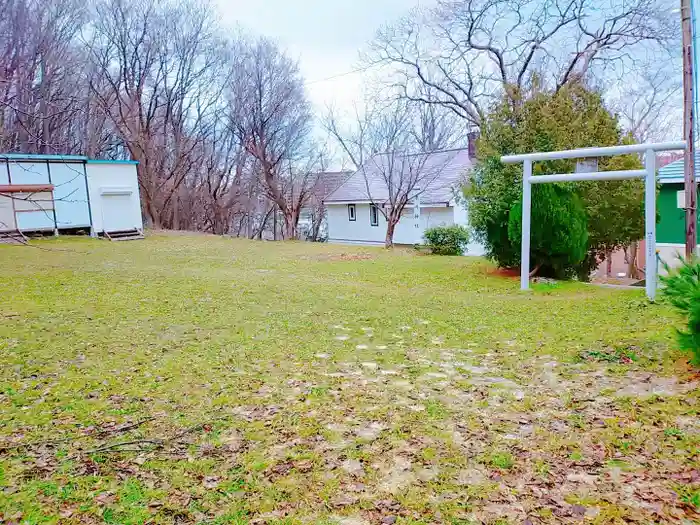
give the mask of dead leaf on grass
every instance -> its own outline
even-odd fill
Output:
[[[215,476],[205,476],[202,483],[205,488],[210,489],[215,489],[219,484],[219,478]]]
[[[188,507],[192,499],[191,495],[187,493],[183,492],[176,492],[169,495],[168,500],[170,505],[176,508],[184,508]]]
[[[294,463],[291,461],[284,461],[276,464],[272,466],[267,469],[268,475],[273,476],[271,477],[278,476],[286,476],[294,467]]]
[[[234,453],[239,452],[243,448],[244,444],[243,436],[237,430],[233,429],[221,435],[220,441],[223,447],[229,452]]]
[[[359,499],[357,496],[346,494],[342,494],[332,498],[330,502],[333,507],[341,507],[353,505],[359,501]]]
[[[566,475],[566,479],[571,482],[580,483],[591,485],[595,484],[598,480],[598,477],[584,472],[573,472]]]
[[[103,506],[109,505],[113,504],[116,500],[116,495],[112,492],[104,492],[95,496],[95,501],[98,505]]]

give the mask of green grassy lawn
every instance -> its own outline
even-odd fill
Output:
[[[316,523],[350,525],[381,523],[694,523],[700,516],[700,396],[697,383],[675,349],[673,327],[680,321],[667,305],[646,303],[643,293],[573,284],[539,286],[531,293],[519,293],[517,280],[497,277],[482,259],[420,256],[409,252],[298,243],[267,243],[192,235],[152,235],[143,241],[121,243],[69,238],[36,242],[33,247],[0,246],[0,523],[222,524],[265,523]]]

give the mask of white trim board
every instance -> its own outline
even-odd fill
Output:
[[[100,195],[131,195],[133,192],[133,188],[126,186],[115,186],[111,187],[100,187]]]
[[[354,201],[325,201],[326,206],[338,205],[359,204],[375,204],[378,206],[386,208],[388,205],[375,202],[368,200],[356,200]],[[431,207],[450,207],[454,204],[445,201],[437,202],[428,202],[420,201],[420,208]],[[412,202],[410,202],[405,205],[405,208],[412,208],[415,204]]]

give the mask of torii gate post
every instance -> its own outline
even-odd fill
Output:
[[[656,164],[655,159],[657,151],[685,150],[686,146],[685,142],[674,142],[630,145],[537,153],[503,156],[500,160],[505,163],[523,163],[523,190],[521,256],[521,290],[529,290],[531,224],[532,184],[559,182],[569,182],[591,180],[608,180],[643,179],[645,183],[645,193],[646,295],[652,302],[655,298],[657,285],[656,243]],[[629,170],[532,176],[532,162],[547,160],[585,158],[631,154],[645,154],[645,170]]]

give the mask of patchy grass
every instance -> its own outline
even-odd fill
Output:
[[[116,243],[70,238],[37,242],[42,249],[1,245],[0,316],[0,517],[7,523],[221,524],[374,523],[565,523],[692,522],[698,515],[700,430],[698,385],[673,348],[675,316],[665,305],[648,305],[640,291],[626,291],[563,283],[520,294],[516,280],[500,277],[481,259],[419,256],[409,252],[296,243],[267,243],[202,236],[152,235],[142,242]]]

